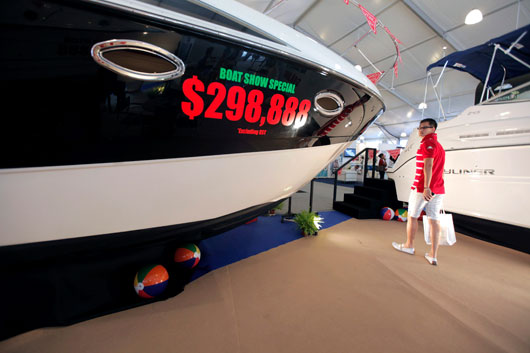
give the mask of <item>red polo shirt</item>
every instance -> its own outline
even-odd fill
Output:
[[[415,189],[422,194],[424,190],[424,182],[425,178],[424,171],[424,158],[433,158],[433,165],[431,182],[429,186],[433,194],[445,194],[444,182],[443,178],[445,158],[445,152],[442,146],[437,140],[437,133],[432,133],[425,136],[422,140],[416,155],[416,170],[414,183],[411,189]]]

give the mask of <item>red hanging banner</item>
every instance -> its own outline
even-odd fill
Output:
[[[396,63],[394,65],[393,70],[394,68],[394,72],[396,79],[398,76],[398,63],[396,60]]]
[[[344,0],[344,3],[347,5],[349,5],[349,0]]]
[[[377,84],[377,83],[384,72],[384,71],[382,72],[378,72],[367,75],[367,78],[372,82],[375,84]]]
[[[359,7],[363,13],[366,19],[368,24],[374,33],[375,35],[377,32],[376,28],[377,24],[377,20],[378,21],[376,17],[362,6],[362,5],[358,4]]]
[[[400,44],[403,44],[400,40],[395,37],[385,25],[384,27],[385,31],[397,42]]]
[[[390,157],[391,157],[395,160],[396,160],[400,153],[402,149],[398,148],[397,149],[389,150],[386,151],[389,153]]]

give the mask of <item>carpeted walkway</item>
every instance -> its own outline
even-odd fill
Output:
[[[151,352],[305,352],[405,352],[409,353],[462,352],[530,352],[530,255],[487,243],[457,234],[457,245],[439,250],[439,267],[430,266],[423,257],[426,247],[418,233],[417,254],[412,256],[395,251],[390,244],[404,239],[405,223],[352,219],[320,232],[319,236],[298,239],[208,273],[189,284],[183,293],[171,299],[62,328],[40,329],[0,342],[0,352]]]
[[[300,239],[302,236],[295,223],[286,221],[281,223],[281,215],[276,215],[271,217],[263,216],[258,218],[258,221],[243,225],[226,232],[202,241],[199,245],[201,252],[201,259],[194,272],[192,278],[194,280],[211,271],[265,251],[291,241]],[[347,215],[334,211],[317,212],[323,218],[322,229],[326,229],[351,218]]]

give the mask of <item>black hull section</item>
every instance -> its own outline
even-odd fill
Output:
[[[5,303],[0,322],[0,340],[40,327],[69,325],[77,322],[166,299],[180,293],[191,278],[192,270],[183,269],[173,262],[174,251],[180,245],[190,242],[200,245],[201,240],[229,230],[267,212],[277,202],[248,209],[228,216],[206,221],[113,234],[12,246],[0,247],[0,275],[9,286],[0,292],[0,302]],[[163,295],[155,299],[142,299],[135,293],[133,282],[136,272],[146,264],[161,264],[168,270],[170,279]]]
[[[200,32],[181,24],[176,24],[76,1],[22,1],[17,3],[3,2],[0,13],[2,53],[1,57],[2,102],[5,109],[16,114],[3,116],[0,134],[0,148],[11,153],[1,153],[0,168],[37,167],[161,159],[301,148],[348,141],[359,135],[383,109],[383,104],[364,89],[298,59],[264,50],[259,47]],[[117,74],[97,64],[91,56],[92,45],[113,39],[126,39],[146,42],[166,50],[181,59],[186,66],[184,76],[163,82],[148,82]],[[316,93],[331,89],[343,97],[345,109],[341,116],[326,117],[313,110]]]
[[[522,227],[511,225],[459,214],[452,213],[454,222],[455,230],[460,233],[482,240],[530,254],[530,229]]]
[[[23,0],[18,2],[3,2],[0,6],[0,71],[2,83],[1,102],[6,113],[1,116],[0,143],[0,183],[8,178],[2,180],[4,169],[64,166],[166,159],[292,149],[342,143],[353,140],[367,128],[385,108],[374,93],[333,72],[299,58],[281,54],[256,43],[243,43],[237,39],[215,35],[187,24],[160,18],[142,16],[141,12],[123,11],[83,1],[41,1]],[[179,294],[190,275],[171,265],[172,253],[178,244],[198,241],[240,224],[266,211],[272,205],[259,205],[231,215],[207,221],[107,235],[13,246],[0,247],[0,275],[9,286],[0,296],[5,307],[0,324],[0,339],[39,327],[62,325],[152,302],[140,299],[133,290],[133,279],[140,266],[158,262],[169,267],[171,282],[162,299]],[[97,63],[91,55],[93,45],[114,39],[145,42],[160,48],[179,58],[186,65],[183,76],[164,81],[144,81],[118,74]],[[331,90],[343,99],[344,109],[335,115],[323,115],[314,110],[316,94]],[[28,191],[19,193],[21,201],[31,196]],[[21,222],[32,222],[20,211]],[[251,190],[251,180],[240,189]],[[132,64],[147,62],[133,57]],[[62,224],[51,224],[59,230]]]

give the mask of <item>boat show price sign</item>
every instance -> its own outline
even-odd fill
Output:
[[[245,74],[241,72],[228,70],[221,68],[219,78],[230,82],[228,89],[226,84],[216,81],[206,84],[195,75],[183,81],[182,89],[186,99],[181,102],[181,108],[184,114],[191,120],[201,117],[208,119],[226,119],[232,122],[245,121],[250,124],[255,124],[260,127],[282,125],[286,127],[292,126],[298,128],[306,123],[311,105],[311,101],[307,99],[300,100],[294,96],[286,97],[280,93],[275,93],[265,103],[265,96],[261,88],[283,92],[294,93],[295,86],[291,84],[254,75]],[[254,90],[235,85],[231,82],[246,84],[245,86],[257,86]],[[249,131],[258,131],[238,128],[238,134],[249,134]],[[259,135],[264,135],[267,130],[259,130]],[[210,104],[205,103],[206,96],[211,96],[206,99]]]

